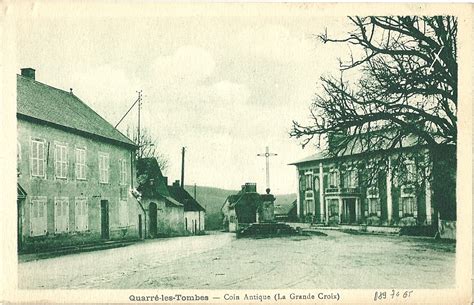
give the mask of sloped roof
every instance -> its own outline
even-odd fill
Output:
[[[120,132],[72,93],[52,87],[21,75],[17,75],[17,115],[29,117],[46,122],[84,133],[97,136],[131,146],[136,146],[136,144]]]
[[[184,205],[172,198],[173,197],[167,196],[163,196],[164,199],[169,203],[176,206],[180,207],[184,206]]]
[[[364,149],[364,147],[370,147],[369,141],[371,141],[371,138],[365,139],[357,139],[353,138],[346,147],[347,148],[339,152],[337,156],[331,155],[327,149],[317,153],[309,156],[296,162],[291,163],[288,165],[296,165],[308,162],[317,161],[336,158],[343,157],[351,156],[361,154],[370,153]],[[392,149],[407,148],[416,146],[418,144],[416,136],[411,135],[402,138]],[[387,140],[383,141],[383,137],[377,137],[378,140],[382,139],[382,144],[378,144],[380,148],[376,150],[369,152],[371,153],[380,152],[380,151],[389,150],[389,141]]]
[[[295,200],[290,203],[276,204],[275,203],[274,210],[274,214],[277,215],[288,215],[292,209],[296,207],[297,203],[297,201]]]
[[[171,195],[167,187],[167,184],[156,159],[154,158],[139,158],[136,163],[137,176],[140,184],[137,189],[138,189],[144,198],[155,198],[159,196],[165,197],[170,197]]]
[[[185,189],[178,185],[172,185],[167,187],[171,196],[172,197],[176,200],[184,205],[184,211],[205,211],[205,209],[188,193]]]

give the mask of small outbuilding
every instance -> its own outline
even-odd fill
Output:
[[[274,211],[275,219],[280,222],[298,222],[297,209],[297,201],[296,199],[290,202],[277,202],[279,203],[274,205]]]
[[[180,185],[180,181],[176,180],[171,186],[168,186],[168,190],[172,198],[184,206],[184,226],[187,234],[192,234],[197,235],[205,233],[205,215],[206,211],[204,207],[194,198]]]
[[[143,158],[138,160],[137,165],[137,170],[139,187],[137,188],[141,195],[140,201],[146,211],[146,219],[147,237],[152,238],[158,237],[177,236],[185,235],[184,209],[184,205],[173,198],[168,189],[167,184],[167,177],[163,176],[157,161],[155,158]]]

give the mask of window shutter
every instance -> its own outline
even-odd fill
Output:
[[[56,144],[54,147],[54,160],[55,176],[57,177],[59,176],[58,155],[58,147]]]
[[[46,167],[47,161],[45,155],[45,142],[41,142],[41,144],[39,145],[41,149],[40,148],[41,154],[41,163],[40,161],[37,163],[40,163],[42,167],[41,170],[40,175],[46,178]],[[48,148],[49,150],[49,145]]]
[[[35,172],[34,171],[34,159],[35,151],[34,153],[35,147],[35,142],[32,141],[31,144],[31,152],[29,160],[30,158],[30,173],[32,176]]]
[[[75,161],[74,165],[75,169],[75,174],[76,180],[79,176],[80,178],[79,167],[80,161],[79,157],[80,159],[80,154],[78,149],[76,149],[75,152]],[[77,201],[76,204],[77,206]]]

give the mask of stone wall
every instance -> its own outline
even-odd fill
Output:
[[[21,246],[25,248],[43,247],[57,247],[63,245],[99,241],[101,237],[101,200],[108,200],[109,210],[109,239],[130,239],[139,237],[138,219],[142,212],[136,200],[131,196],[129,191],[134,182],[134,152],[131,148],[82,136],[56,128],[23,120],[18,120],[18,182],[27,193],[26,199],[19,202],[21,239]],[[37,196],[46,196],[47,226],[47,232],[40,236],[30,236],[30,229],[31,199]],[[38,139],[44,141],[45,163],[45,177],[35,177],[31,175],[31,139]],[[55,197],[67,197],[69,202],[68,230],[64,233],[55,233]],[[54,154],[55,146],[59,142],[67,145],[67,178],[55,178],[55,158]],[[75,217],[75,197],[85,197],[87,201],[87,230],[80,231],[76,230]],[[75,147],[86,148],[86,180],[76,179],[75,166]],[[99,183],[99,152],[109,153],[109,183]],[[121,222],[119,216],[119,201],[125,201],[128,214],[126,223]],[[119,160],[126,160],[126,182],[121,185]]]

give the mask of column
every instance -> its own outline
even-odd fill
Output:
[[[325,201],[325,223],[327,226],[329,222],[329,202],[326,202],[326,201],[330,201],[328,200]]]
[[[387,220],[389,225],[391,224],[392,220],[392,198],[391,189],[392,185],[391,176],[392,169],[391,168],[391,160],[389,156],[388,161],[388,168],[386,174],[386,188],[387,208]]]
[[[324,184],[323,182],[324,178],[322,161],[319,165],[319,189],[320,213],[321,214],[320,216],[321,222],[324,222],[324,220],[327,224],[327,219],[326,219],[328,216],[327,211],[325,214],[324,195]]]
[[[343,203],[342,198],[340,198],[338,199],[339,203],[339,223],[341,223],[342,219],[342,207]]]
[[[432,220],[431,209],[431,187],[428,175],[425,179],[425,195],[426,213],[426,222],[429,226],[430,225]]]
[[[297,217],[300,218],[301,199],[300,196],[300,181],[299,172],[298,168],[296,168],[297,186]]]
[[[356,198],[355,201],[355,212],[356,222],[358,222],[360,217],[360,198]]]

